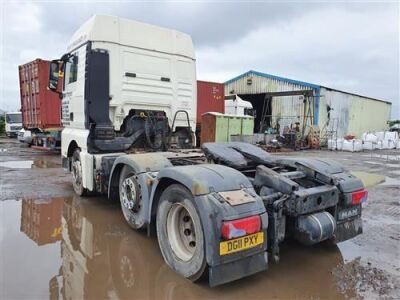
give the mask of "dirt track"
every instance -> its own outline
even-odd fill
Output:
[[[59,155],[45,153],[21,146],[14,140],[0,139],[0,271],[0,299],[21,298],[67,298],[78,299],[84,297],[94,299],[112,298],[163,299],[218,298],[222,299],[277,298],[319,299],[360,298],[373,299],[377,298],[400,299],[400,151],[363,152],[355,154],[339,152],[321,151],[295,152],[291,155],[316,156],[336,160],[352,171],[362,171],[386,176],[384,183],[369,187],[369,198],[363,209],[364,234],[334,247],[321,246],[305,247],[292,243],[283,244],[280,264],[270,264],[269,271],[211,290],[205,283],[193,284],[177,275],[167,267],[163,261],[155,238],[149,238],[143,233],[130,230],[123,219],[119,206],[100,197],[82,198],[74,196],[69,175],[62,170]]]

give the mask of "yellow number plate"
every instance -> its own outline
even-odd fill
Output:
[[[260,245],[264,243],[264,232],[259,232],[254,234],[242,237],[227,241],[220,242],[220,256],[225,255],[252,248],[256,246]]]

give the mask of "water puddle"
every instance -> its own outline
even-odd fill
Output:
[[[3,167],[15,169],[24,169],[31,168],[33,163],[33,160],[26,160],[22,161],[10,161],[0,162],[0,167]]]
[[[385,178],[385,182],[381,183],[380,186],[400,186],[400,179],[396,178],[394,178],[386,176]]]
[[[368,157],[375,158],[377,158],[386,160],[390,161],[391,160],[400,160],[400,154],[387,154],[381,153],[383,154],[372,154]],[[398,151],[393,151],[396,152]]]
[[[33,160],[28,160],[8,161],[0,162],[0,167],[2,167],[14,169],[21,169],[40,168],[56,168],[61,167],[60,163],[59,163],[52,161],[41,159],[35,159]]]
[[[26,199],[19,201],[0,201],[0,248],[3,259],[2,273],[8,275],[1,278],[0,286],[4,287],[2,293],[3,299],[22,298],[80,299],[87,298],[97,299],[114,298],[154,299],[192,299],[196,298],[231,299],[273,298],[341,299],[345,297],[338,291],[332,270],[343,264],[343,254],[338,247],[317,246],[311,247],[300,246],[294,242],[282,245],[281,259],[278,264],[270,263],[268,271],[216,288],[209,288],[206,282],[194,284],[174,273],[165,263],[161,255],[156,237],[147,237],[146,232],[135,231],[129,228],[122,216],[119,205],[110,204],[104,199],[73,197],[75,198],[55,198],[47,200]],[[351,292],[348,296],[353,297]]]
[[[378,184],[385,182],[385,176],[367,172],[359,171],[353,171],[350,173],[360,179],[363,183],[365,187],[371,187]]]

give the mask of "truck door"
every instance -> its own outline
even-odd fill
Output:
[[[64,74],[64,86],[62,104],[62,122],[64,127],[85,128],[84,90],[85,76],[85,49],[81,47],[81,49],[73,53],[65,63]]]

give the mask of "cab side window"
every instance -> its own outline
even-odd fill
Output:
[[[77,81],[78,67],[78,56],[76,55],[72,55],[66,63],[65,70],[65,85],[67,85]]]

